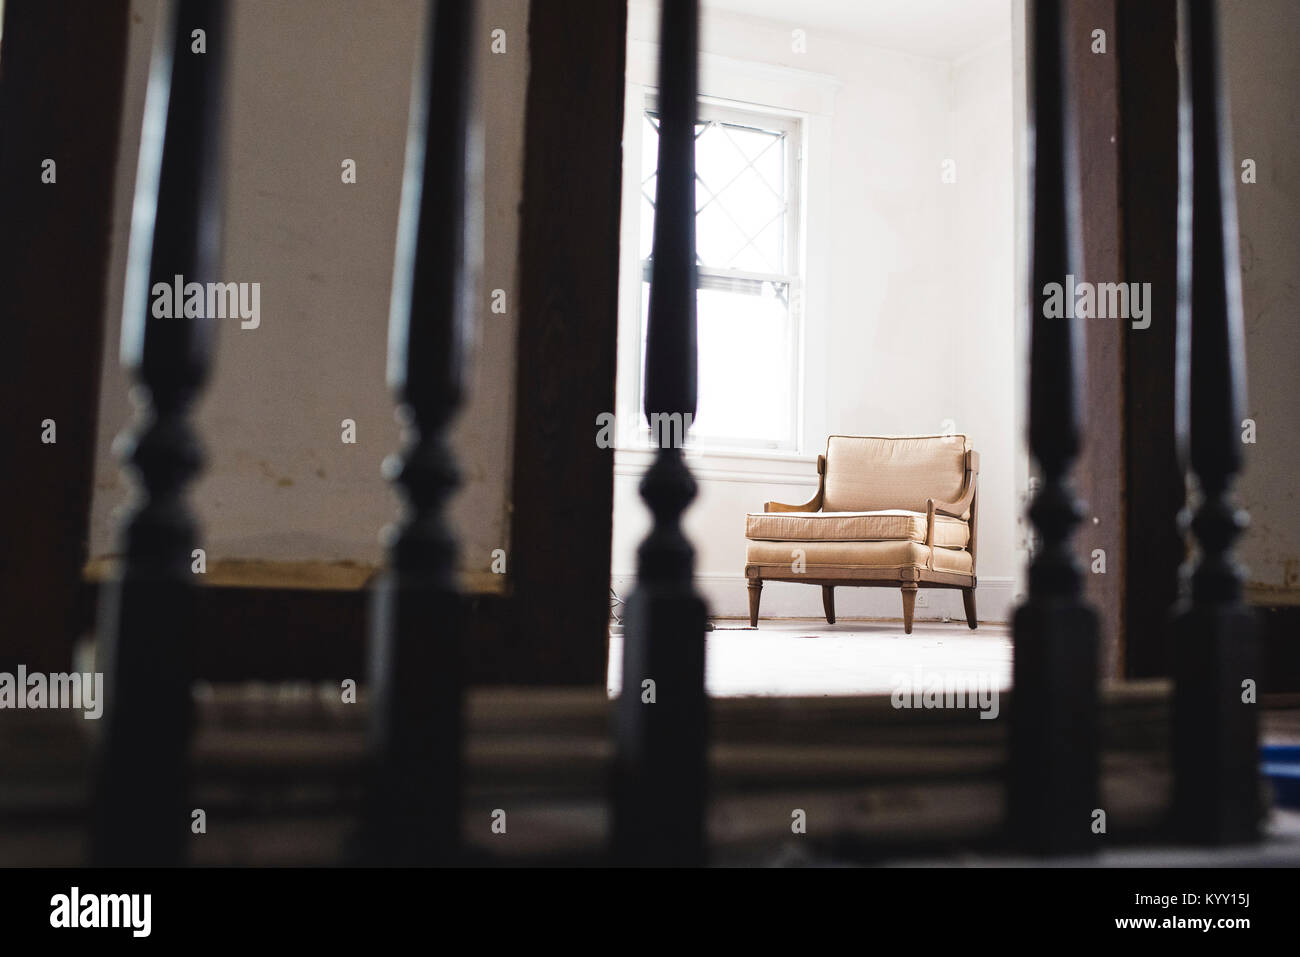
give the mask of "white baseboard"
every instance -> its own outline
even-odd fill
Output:
[[[763,587],[760,613],[763,618],[823,618],[821,588],[809,584],[770,582]],[[896,588],[843,586],[836,589],[835,599],[837,618],[902,618],[901,593]],[[743,575],[697,575],[693,581],[707,603],[710,616],[720,618],[748,618],[747,582]],[[982,623],[1005,623],[1010,621],[1016,604],[1015,579],[1008,577],[981,577],[976,590],[977,616]],[[914,613],[915,620],[964,620],[963,604],[959,590],[921,586]],[[632,590],[635,576],[615,574],[612,578],[613,587],[624,600]]]

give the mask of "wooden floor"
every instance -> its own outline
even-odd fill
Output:
[[[887,695],[845,697],[821,694],[801,697],[720,697],[713,699],[708,828],[712,861],[722,864],[879,863],[902,860],[1000,861],[1006,721],[981,719],[973,710],[896,710]],[[193,805],[207,811],[208,833],[192,837],[189,859],[197,865],[336,865],[347,861],[363,781],[367,703],[341,704],[336,686],[293,688],[243,685],[197,688],[198,730],[193,753]],[[605,861],[611,757],[611,700],[602,689],[483,688],[469,695],[463,829],[469,864],[598,864]],[[13,711],[0,724],[0,865],[75,865],[83,862],[90,747],[95,724],[72,712]],[[1132,682],[1104,688],[1102,788],[1111,828],[1103,843],[1116,852],[1162,854],[1161,819],[1168,800],[1168,683]],[[1285,817],[1274,814],[1275,838],[1262,851],[1300,863],[1300,839]],[[1266,738],[1295,731],[1295,712],[1264,712]],[[790,816],[798,809],[807,814],[807,834],[793,835]],[[507,812],[507,833],[492,831],[493,812]]]
[[[1009,862],[1001,853],[1006,720],[983,720],[974,709],[897,709],[890,696],[900,682],[927,683],[934,677],[998,688],[1003,716],[1011,705],[1011,641],[1006,627],[924,622],[905,637],[898,622],[763,621],[758,631],[725,619],[707,636],[711,721],[709,840],[715,864],[881,863],[890,861]],[[207,811],[209,833],[193,836],[190,857],[198,865],[332,865],[347,862],[365,771],[366,693],[354,704],[341,703],[337,685],[244,685],[195,686],[198,726],[193,753],[193,805]],[[611,638],[610,689],[481,688],[469,694],[463,829],[470,864],[602,864],[608,837],[612,702],[621,672],[621,635]],[[12,711],[0,725],[0,864],[81,864],[91,740],[98,727],[73,712]],[[1102,796],[1112,825],[1100,863],[1173,857],[1205,863],[1197,854],[1163,845],[1161,823],[1168,800],[1168,682],[1106,683],[1103,692]],[[1270,825],[1274,839],[1250,853],[1300,862],[1300,815],[1275,811]],[[1300,742],[1300,700],[1264,702],[1264,740]],[[797,809],[807,814],[807,834],[793,835],[790,817]],[[507,834],[491,830],[496,810],[507,812]]]
[[[707,660],[706,683],[710,694],[717,697],[762,695],[791,696],[889,694],[902,683],[937,678],[954,682],[970,679],[985,687],[1004,689],[1011,685],[1012,645],[1009,626],[991,623],[973,631],[963,622],[916,622],[911,636],[904,633],[901,621],[841,621],[829,626],[824,619],[791,619],[761,620],[758,629],[750,628],[746,619],[718,619],[713,632],[706,634]],[[622,631],[611,635],[608,689],[611,695],[619,693],[622,671]]]

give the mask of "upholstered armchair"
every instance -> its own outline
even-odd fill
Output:
[[[765,512],[746,515],[746,566],[751,626],[757,626],[763,581],[801,582],[821,586],[826,620],[835,623],[834,590],[837,586],[883,586],[901,589],[905,633],[911,634],[917,588],[961,588],[967,623],[973,629],[977,627],[975,603],[978,457],[963,434],[926,436],[829,436],[826,454],[818,456],[819,486],[813,499],[801,505],[766,502]]]

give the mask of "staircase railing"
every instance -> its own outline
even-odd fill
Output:
[[[155,317],[147,301],[154,284],[215,279],[219,200],[216,142],[226,33],[222,0],[179,0],[160,35],[151,70],[132,234],[121,354],[149,400],[124,458],[138,474],[141,495],[125,523],[122,571],[99,620],[109,701],[94,810],[93,859],[102,864],[180,863],[187,833],[186,774],[191,718],[187,634],[198,531],[185,494],[202,461],[188,414],[210,364],[210,323]],[[470,317],[467,309],[479,200],[469,174],[475,5],[437,1],[430,8],[412,99],[389,329],[388,381],[408,413],[406,445],[387,470],[407,503],[390,543],[390,567],[376,593],[372,640],[370,766],[358,857],[379,864],[451,863],[459,859],[464,744],[461,603],[455,587],[456,543],[447,523],[446,504],[459,479],[447,432],[464,393]],[[1200,547],[1187,605],[1174,620],[1178,654],[1173,757],[1175,833],[1187,841],[1243,841],[1258,834],[1254,637],[1231,547],[1245,523],[1229,494],[1242,460],[1237,430],[1244,401],[1244,367],[1233,177],[1214,3],[1183,2],[1184,52],[1180,314],[1182,440],[1203,497],[1191,525]],[[1071,534],[1082,513],[1068,480],[1083,438],[1081,319],[1051,318],[1035,307],[1031,320],[1029,446],[1043,478],[1029,513],[1043,541],[1029,572],[1028,601],[1016,612],[1014,690],[1007,776],[1007,835],[1018,848],[1047,853],[1089,850],[1099,804],[1097,617],[1082,597]],[[670,428],[640,486],[654,523],[639,552],[638,581],[627,610],[622,691],[616,710],[611,861],[632,865],[699,865],[707,862],[709,708],[705,685],[705,606],[693,586],[693,550],[680,521],[697,488]],[[698,0],[663,0],[659,61],[661,126],[645,376],[645,414],[690,420],[696,410],[695,133],[699,21]],[[1039,0],[1030,11],[1033,169],[1031,303],[1041,303],[1044,286],[1080,270],[1071,94],[1061,0]],[[188,54],[191,30],[206,30],[206,55]]]

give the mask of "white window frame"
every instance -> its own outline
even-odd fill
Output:
[[[809,223],[828,221],[833,197],[831,179],[832,109],[838,81],[829,76],[704,53],[700,55],[700,99],[707,108],[797,121],[799,130],[797,148],[798,189],[788,192],[796,207],[786,225],[796,230],[794,271],[799,284],[791,290],[791,328],[798,331],[790,353],[795,364],[794,435],[782,447],[767,448],[748,441],[729,446],[711,441],[707,447],[688,442],[687,455],[709,468],[764,470],[774,461],[813,460],[826,434],[826,311],[829,306],[829,240],[825,230],[809,229]],[[649,456],[648,432],[640,406],[643,359],[641,351],[640,168],[642,112],[656,90],[657,45],[633,39],[628,47],[623,146],[625,160],[620,245],[619,325],[616,406],[616,463],[632,469]],[[625,174],[630,157],[638,175]]]
[[[688,435],[687,447],[702,449],[780,451],[792,452],[797,448],[803,391],[799,388],[803,289],[801,245],[803,205],[801,201],[803,141],[803,117],[796,113],[701,96],[698,119],[780,132],[787,136],[784,191],[786,203],[784,241],[786,251],[784,271],[759,273],[717,267],[699,266],[702,288],[707,278],[723,286],[729,280],[778,281],[786,285],[790,321],[787,347],[790,381],[796,386],[789,410],[789,428],[787,434],[774,440],[743,439],[725,436],[698,437],[693,434]],[[644,282],[648,279],[649,259],[641,259],[640,240],[642,205],[638,202],[633,211],[639,247],[633,251],[640,280],[635,289],[638,350],[644,331],[639,320],[644,311]],[[634,419],[637,427],[633,441],[636,447],[649,449],[653,445],[649,426],[642,415]],[[657,111],[657,90],[646,88],[641,101],[640,114]],[[639,409],[643,401],[643,361],[637,361],[635,393]],[[638,183],[644,180],[644,170],[639,170]],[[640,162],[639,146],[633,162]]]

